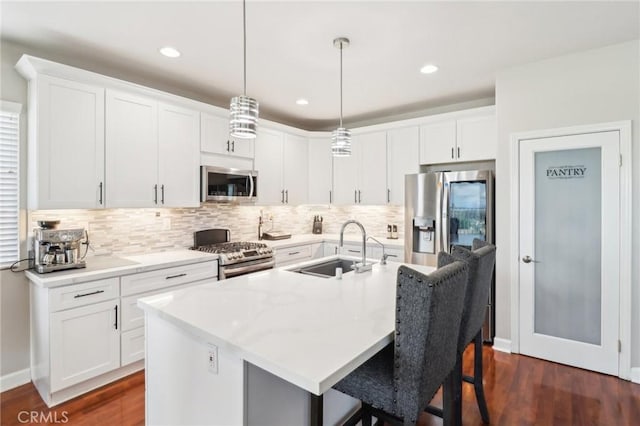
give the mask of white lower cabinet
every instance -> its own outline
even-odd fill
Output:
[[[217,259],[204,262],[85,282],[52,288],[47,288],[31,283],[30,288],[31,350],[31,379],[48,407],[65,401],[143,368],[144,350],[144,314],[136,305],[136,299],[214,280],[217,276]]]
[[[81,382],[112,370],[120,366],[120,332],[118,328],[118,315],[119,299],[107,301],[51,314],[51,391],[53,392]]]
[[[276,267],[279,267],[302,262],[313,259],[325,256],[322,243],[315,243],[311,244],[305,244],[281,248],[274,248],[274,254],[276,263]]]

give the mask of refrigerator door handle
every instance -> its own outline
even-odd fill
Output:
[[[441,176],[440,189],[440,218],[439,216],[440,224],[439,229],[440,239],[440,251],[449,252],[448,233],[448,198],[448,186],[446,180],[446,178],[443,173]]]

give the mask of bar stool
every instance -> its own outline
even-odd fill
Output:
[[[456,353],[461,321],[468,267],[464,262],[457,261],[426,275],[405,266],[399,266],[397,278],[395,341],[383,349],[335,385],[335,389],[362,401],[362,408],[344,424],[353,425],[361,418],[363,426],[371,426],[371,415],[394,424],[413,425],[443,382],[448,381],[457,359]],[[444,423],[449,426],[453,410],[453,394],[449,392],[450,386],[445,384],[445,401]]]
[[[452,374],[454,383],[454,416],[456,424],[461,424],[462,381],[473,384],[477,402],[483,423],[489,423],[490,419],[483,388],[482,337],[482,328],[485,316],[486,305],[489,297],[495,262],[496,246],[474,238],[471,251],[460,246],[453,246],[451,254],[442,252],[438,253],[438,267],[444,267],[458,261],[463,261],[468,265],[469,270],[460,329],[455,370]],[[462,355],[467,347],[472,341],[474,345],[474,373],[473,377],[462,375]],[[428,408],[428,412],[435,414],[440,414],[435,410]]]

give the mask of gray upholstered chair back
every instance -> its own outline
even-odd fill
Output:
[[[459,351],[463,351],[466,346],[470,343],[481,328],[485,318],[486,307],[490,292],[495,262],[495,246],[474,238],[472,251],[454,245],[450,254],[442,252],[438,254],[438,268],[456,261],[464,261],[469,268],[467,288],[465,298],[459,338]]]
[[[404,418],[404,424],[415,424],[419,414],[426,406],[455,365],[459,328],[462,312],[467,279],[468,266],[463,262],[454,262],[427,275],[422,274],[405,266],[401,266],[398,271],[396,313],[396,325],[394,370],[395,412]]]

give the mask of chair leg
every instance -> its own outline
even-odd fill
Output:
[[[474,338],[474,379],[473,381],[476,398],[479,409],[483,422],[487,424],[490,423],[489,414],[484,394],[483,383],[483,372],[482,349],[483,345],[482,340],[482,328]]]
[[[372,426],[372,408],[370,405],[363,402],[362,405],[362,416],[361,420],[362,422],[362,426]]]
[[[462,424],[461,406],[462,402],[462,358],[460,354],[456,354],[456,363],[452,371],[445,380],[443,387],[443,425],[448,426],[461,426]]]

